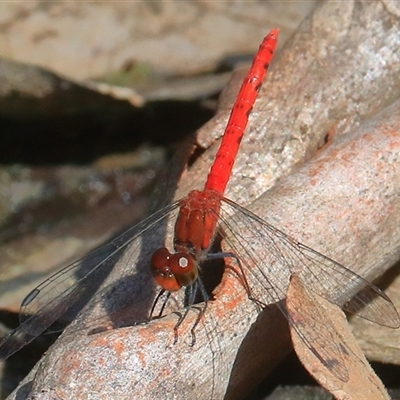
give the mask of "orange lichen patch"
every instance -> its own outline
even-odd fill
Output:
[[[138,341],[137,345],[134,351],[133,349],[132,352],[140,361],[140,364],[143,369],[146,369],[147,367],[147,356],[145,347],[146,342]]]
[[[121,355],[124,350],[125,352],[125,346],[123,341],[121,340],[116,340],[118,341],[114,341],[112,345],[118,357],[119,356]]]
[[[389,142],[389,149],[392,150],[398,150],[399,144],[399,142],[398,141],[400,136],[400,132],[398,131],[390,131],[385,133],[390,136],[397,140],[394,140]]]
[[[80,371],[85,362],[79,355],[76,351],[72,350],[64,353],[62,358],[62,362],[60,364],[60,378],[59,383],[61,387],[64,383],[69,381],[71,375],[71,371]]]
[[[94,347],[92,346],[98,347],[108,346],[108,342],[103,335],[99,335],[95,337],[94,336],[94,340],[90,342],[89,346]]]
[[[108,339],[107,335],[103,335],[99,334],[89,343],[89,347],[96,348],[98,347],[103,348],[108,348],[111,346],[114,350],[117,356],[119,358],[125,349],[125,347],[122,340],[116,340],[111,342]],[[106,364],[105,360],[101,358],[97,360],[99,361],[98,362],[104,365]]]

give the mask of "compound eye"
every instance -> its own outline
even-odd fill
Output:
[[[175,254],[170,255],[169,264],[170,270],[174,275],[181,286],[189,286],[193,284],[197,280],[198,276],[198,269],[194,259],[190,254],[180,252]]]
[[[153,253],[150,264],[150,268],[154,278],[157,284],[164,289],[171,292],[179,290],[183,285],[179,283],[170,266],[171,260],[171,253],[165,248],[160,248]]]

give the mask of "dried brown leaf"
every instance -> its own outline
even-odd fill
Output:
[[[346,317],[340,308],[328,302],[308,289],[297,275],[292,275],[287,293],[286,306],[289,317],[292,340],[296,353],[305,367],[316,380],[339,400],[357,400],[362,399],[367,400],[390,399],[382,383],[370,366],[353,336],[349,327]]]

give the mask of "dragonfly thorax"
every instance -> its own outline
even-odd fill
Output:
[[[193,190],[184,198],[180,202],[180,208],[175,225],[174,240],[174,244],[175,250],[194,254],[197,259],[201,259],[204,253],[208,251],[212,243],[214,238],[219,215],[222,194],[212,190],[205,190],[203,191]]]

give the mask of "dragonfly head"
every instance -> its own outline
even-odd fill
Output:
[[[150,266],[153,276],[157,284],[166,290],[171,292],[179,290],[183,286],[190,286],[198,279],[198,270],[197,265],[192,255],[184,252],[170,253],[168,249],[164,248],[160,248],[153,253]]]

